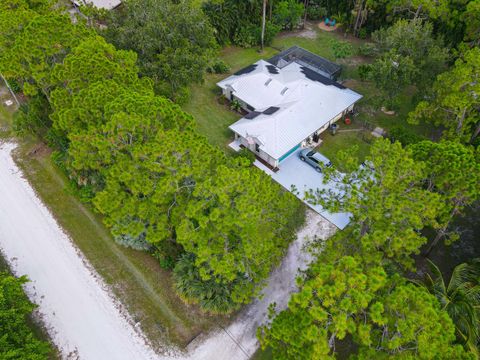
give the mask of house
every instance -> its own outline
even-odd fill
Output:
[[[278,168],[280,163],[299,148],[308,146],[318,141],[319,134],[326,130],[332,124],[353,110],[354,104],[363,97],[334,80],[339,72],[339,66],[298,47],[288,49],[267,61],[261,60],[239,71],[218,83],[225,97],[232,101],[238,101],[247,114],[229,127],[235,134],[236,142],[249,149],[272,168]]]
[[[72,0],[73,4],[78,7],[86,5],[91,5],[99,9],[113,10],[121,4],[121,0]]]

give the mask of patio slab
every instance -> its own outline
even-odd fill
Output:
[[[253,164],[273,178],[277,182],[290,192],[293,185],[299,192],[295,195],[308,206],[340,229],[344,229],[349,223],[351,214],[347,213],[331,213],[327,211],[320,205],[313,205],[304,200],[304,196],[305,192],[311,189],[335,189],[335,183],[331,183],[323,184],[323,174],[319,173],[312,167],[299,159],[298,154],[301,150],[299,150],[291,154],[287,159],[282,161],[277,172],[274,172],[261,163],[257,159]]]

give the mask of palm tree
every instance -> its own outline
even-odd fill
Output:
[[[457,339],[468,349],[478,355],[478,350],[477,345],[480,339],[480,257],[468,263],[463,263],[455,267],[447,285],[439,268],[432,261],[428,260],[431,274],[427,274],[425,282],[421,284],[427,288],[432,294],[436,296],[442,306],[447,312],[453,321],[456,327]]]
[[[267,0],[263,0],[262,11],[262,20],[261,39],[261,50],[263,53],[264,47],[265,28],[266,26],[266,12]]]

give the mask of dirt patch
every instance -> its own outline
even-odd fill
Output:
[[[368,58],[363,56],[352,56],[347,58],[337,60],[338,63],[344,65],[346,65],[354,67],[358,67],[358,66],[372,61]]]
[[[284,38],[293,37],[297,37],[309,39],[315,39],[319,36],[315,28],[315,24],[313,24],[309,22],[307,22],[304,29],[285,32],[282,33],[278,36]]]
[[[28,153],[28,156],[33,157],[39,158],[40,157],[44,157],[49,155],[53,152],[52,151],[45,143],[38,143],[40,144],[36,144]]]
[[[343,85],[348,88],[356,88],[358,86],[359,82],[358,80],[352,79],[347,79],[343,81],[342,84]]]

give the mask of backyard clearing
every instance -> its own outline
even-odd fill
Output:
[[[26,287],[26,291],[32,301],[39,305],[38,311],[53,341],[60,351],[62,358],[94,360],[100,359],[119,360],[149,359],[208,360],[248,360],[258,348],[256,328],[267,321],[269,304],[275,302],[279,310],[285,308],[292,292],[296,290],[295,280],[299,269],[304,269],[312,258],[305,248],[307,241],[315,239],[325,240],[336,231],[336,227],[315,213],[309,210],[305,226],[297,233],[297,238],[290,246],[287,254],[279,267],[274,270],[263,293],[263,298],[248,305],[228,327],[219,326],[211,333],[201,335],[190,344],[186,353],[172,348],[169,354],[158,356],[150,347],[139,330],[138,324],[133,325],[120,303],[113,298],[105,284],[59,226],[49,211],[39,199],[13,160],[11,152],[16,146],[10,143],[0,144],[0,198],[4,206],[0,206],[0,248],[16,276],[27,275],[31,281]]]

